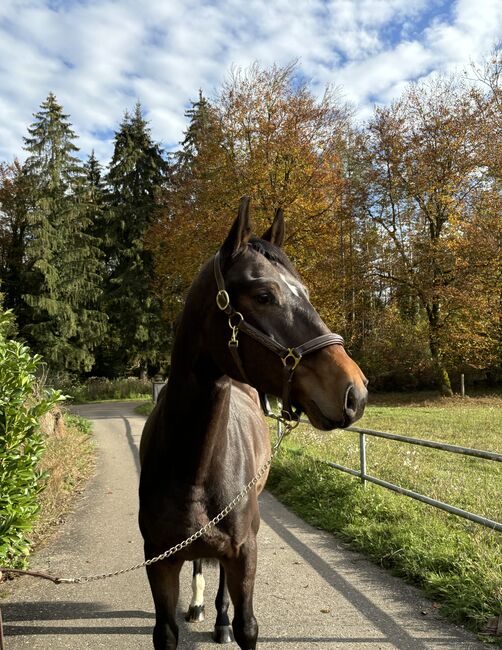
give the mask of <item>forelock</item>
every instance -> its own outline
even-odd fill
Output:
[[[265,240],[254,237],[249,241],[248,246],[262,255],[272,263],[281,265],[283,267],[296,278],[300,280],[299,275],[282,249]]]

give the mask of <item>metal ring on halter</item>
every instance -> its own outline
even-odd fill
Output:
[[[229,307],[230,303],[230,299],[229,295],[225,289],[218,291],[216,298],[216,301],[217,305],[221,311],[224,311]]]
[[[229,327],[234,330],[238,329],[240,324],[244,319],[243,315],[239,312],[238,313],[237,311],[230,315],[229,320],[228,318]],[[236,321],[235,325],[231,320],[235,318],[239,319]]]
[[[292,371],[295,370],[302,358],[301,354],[299,355],[295,354],[294,348],[288,348],[288,353],[283,357],[281,357],[282,362],[285,367],[289,367]],[[292,363],[289,363],[288,359],[292,359]]]

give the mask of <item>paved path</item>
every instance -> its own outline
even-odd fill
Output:
[[[259,563],[255,602],[256,615],[260,625],[259,650],[392,650],[422,650],[452,648],[459,650],[473,650],[486,647],[470,634],[439,619],[432,605],[421,593],[368,562],[360,555],[348,550],[334,538],[305,524],[279,504],[270,494],[264,494],[262,500],[262,525],[259,537]],[[62,576],[100,573],[131,565],[142,559],[142,546],[137,524],[138,445],[144,418],[133,414],[133,404],[108,403],[78,407],[79,412],[93,421],[99,451],[97,473],[55,540],[32,558],[32,566]],[[121,650],[151,649],[152,603],[144,570],[108,580],[81,585],[58,585],[25,577],[1,588],[0,599],[6,637],[6,650],[94,649]],[[206,621],[197,625],[184,623],[182,615],[190,600],[191,567],[187,563],[182,571],[182,591],[180,599],[180,650],[215,650],[210,638],[217,568],[209,565],[206,570]]]

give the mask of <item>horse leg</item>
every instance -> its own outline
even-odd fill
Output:
[[[257,561],[257,544],[255,536],[251,536],[240,548],[238,557],[225,561],[224,565],[227,578],[229,592],[234,606],[234,618],[232,622],[234,637],[241,650],[255,650],[258,634],[258,625],[253,612],[253,594]]]
[[[205,582],[202,571],[202,560],[198,559],[193,562],[192,596],[191,602],[188,611],[185,616],[185,620],[189,622],[196,622],[203,621],[205,616],[204,595]]]
[[[213,640],[217,643],[222,644],[231,642],[230,623],[228,615],[229,599],[225,570],[220,563],[219,585],[215,603],[217,614],[213,636]]]
[[[153,644],[155,650],[176,650],[178,642],[178,627],[176,623],[176,610],[179,594],[179,575],[183,562],[176,559],[169,559],[147,566],[147,573],[155,606],[156,621],[153,633]]]

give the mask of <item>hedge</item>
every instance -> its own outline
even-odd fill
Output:
[[[10,566],[14,568],[22,568],[26,566],[30,548],[27,536],[33,525],[39,507],[37,496],[43,487],[43,474],[39,468],[39,462],[44,450],[45,440],[39,424],[41,416],[50,411],[57,402],[64,399],[59,391],[43,390],[37,380],[36,374],[40,367],[41,357],[30,352],[29,348],[17,341],[7,338],[13,319],[12,312],[0,310],[0,566]]]

